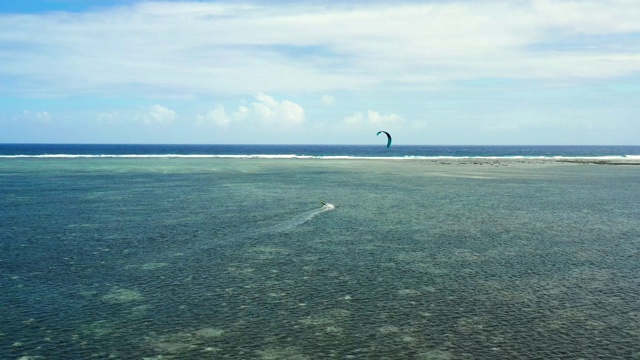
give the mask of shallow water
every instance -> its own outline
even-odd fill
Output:
[[[638,167],[561,164],[532,164],[482,165],[420,161],[285,159],[5,159],[0,161],[0,307],[4,316],[0,328],[0,359],[28,358],[221,359],[389,359],[631,358],[640,356],[640,262],[640,200]],[[336,207],[322,208],[320,198]]]

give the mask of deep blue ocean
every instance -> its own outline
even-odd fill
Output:
[[[0,145],[0,359],[26,360],[45,359],[260,359],[264,360],[385,359],[639,359],[640,346],[640,166],[617,162],[619,166],[602,165],[603,161],[572,162],[537,159],[541,157],[637,158],[640,147],[450,146],[385,146],[103,145]],[[465,157],[514,158],[501,161],[469,159]]]
[[[388,148],[378,145],[151,145],[115,144],[0,144],[0,156],[49,156],[62,155],[103,156],[155,156],[275,156],[310,157],[458,157],[619,157],[640,156],[640,146],[479,146],[469,145],[445,146],[441,145],[427,146],[423,145],[417,146],[398,145]]]

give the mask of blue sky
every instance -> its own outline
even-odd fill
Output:
[[[640,13],[637,0],[423,1],[326,1],[321,4],[310,1],[230,1],[25,0],[0,2],[0,142],[93,143],[193,143],[376,144],[382,140],[374,135],[381,129],[394,134],[394,144],[640,144]]]

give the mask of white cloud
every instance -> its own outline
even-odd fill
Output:
[[[380,113],[376,111],[368,110],[365,117],[362,112],[358,112],[350,116],[345,117],[343,120],[345,124],[350,125],[360,125],[364,124],[377,125],[389,125],[402,123],[405,121],[400,115],[394,114],[389,114],[385,115]]]
[[[218,105],[213,109],[204,114],[198,114],[195,121],[199,124],[212,124],[219,127],[228,127],[235,123],[246,121],[249,126],[253,126],[257,124],[284,127],[290,127],[302,124],[305,120],[304,110],[300,105],[288,100],[279,101],[271,96],[261,93],[255,95],[255,100],[252,105],[252,110],[245,106],[239,106],[237,110],[232,113],[228,113],[223,105]]]
[[[234,123],[242,121],[249,117],[249,109],[244,106],[239,106],[237,111],[230,114],[226,111],[224,105],[217,105],[215,108],[209,111],[205,114],[199,114],[196,118],[197,124],[203,125],[206,124],[212,124],[216,126],[225,128],[228,127]]]
[[[324,94],[326,95],[322,95],[321,99],[320,100],[323,106],[331,107],[335,105],[335,99],[333,96]]]
[[[367,117],[370,123],[375,124],[389,124],[400,123],[405,122],[403,118],[396,114],[382,115],[378,112],[369,110],[367,113]]]
[[[260,3],[241,5],[229,2],[147,2],[84,13],[47,13],[31,15],[7,14],[0,17],[0,47],[4,48],[0,62],[0,76],[20,80],[19,86],[6,81],[0,91],[44,92],[68,94],[94,92],[118,94],[124,89],[152,94],[253,93],[257,92],[310,91],[322,92],[337,89],[368,89],[377,85],[428,86],[433,83],[491,77],[555,80],[616,77],[640,73],[640,56],[637,51],[637,34],[640,30],[640,13],[636,0],[531,0],[527,1],[460,1],[424,3],[392,3],[315,5],[305,2],[282,5]]]
[[[22,114],[22,118],[25,119],[32,120],[43,123],[47,123],[51,122],[52,118],[51,114],[49,112],[45,111],[39,111],[33,112],[29,110],[23,110]]]
[[[197,122],[200,124],[205,124],[210,123],[222,127],[227,127],[231,123],[231,119],[226,113],[225,109],[222,105],[218,105],[216,108],[203,115],[197,115]]]
[[[177,117],[176,112],[168,108],[156,104],[149,107],[147,111],[143,114],[136,116],[136,118],[146,124],[165,124],[172,123]]]
[[[555,0],[534,0],[532,4],[533,11],[543,26],[548,29],[558,29],[566,33],[583,34],[606,34],[631,33],[640,31],[638,4],[636,0],[585,1],[565,0],[561,1]]]
[[[120,121],[121,121],[121,115],[119,111],[113,111],[111,112],[106,112],[100,113],[96,115],[96,120],[101,123],[116,123]]]
[[[355,126],[363,124],[365,120],[363,114],[360,112],[355,113],[355,114],[348,116],[343,119],[344,123],[348,125],[353,125]]]
[[[248,108],[244,106],[240,106],[237,112],[234,113],[234,118],[238,120],[242,120],[246,119],[249,115],[249,110]]]
[[[302,124],[305,120],[305,116],[303,108],[299,105],[288,100],[278,101],[272,97],[259,92],[255,97],[257,101],[253,103],[254,115],[261,122],[272,125],[278,125],[288,127]]]

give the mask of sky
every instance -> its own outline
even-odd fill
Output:
[[[398,145],[640,145],[640,7],[637,0],[581,0],[323,1],[300,0],[198,1],[76,0],[22,0],[0,2],[0,143],[281,144],[375,144],[386,142],[375,134],[381,129],[390,132]]]

